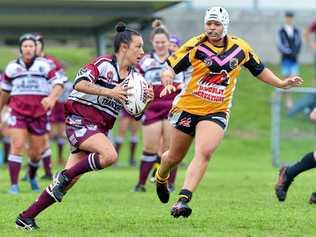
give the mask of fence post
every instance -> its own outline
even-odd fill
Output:
[[[281,127],[280,120],[281,100],[281,90],[277,89],[275,89],[273,94],[272,101],[272,106],[271,133],[271,137],[272,157],[272,164],[275,168],[280,166],[280,125]]]

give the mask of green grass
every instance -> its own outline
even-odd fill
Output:
[[[192,217],[185,219],[173,219],[169,213],[170,208],[176,198],[176,193],[172,194],[170,203],[166,205],[161,204],[156,197],[153,184],[147,183],[147,193],[136,193],[130,192],[137,180],[139,170],[131,168],[111,168],[95,173],[86,174],[74,188],[70,191],[61,204],[56,204],[38,216],[37,221],[41,227],[40,231],[32,233],[28,236],[185,236],[235,236],[239,237],[266,236],[280,237],[297,236],[316,236],[316,231],[314,225],[316,217],[315,208],[307,203],[310,193],[316,190],[314,183],[316,176],[314,172],[309,172],[299,177],[290,189],[287,201],[280,204],[275,198],[273,189],[277,176],[277,170],[271,166],[270,135],[270,102],[273,89],[252,78],[245,69],[237,86],[229,129],[223,142],[217,151],[201,184],[195,193],[190,204],[193,209]],[[0,236],[25,236],[25,233],[16,230],[14,226],[14,220],[17,214],[26,207],[36,198],[37,194],[31,193],[27,184],[23,183],[21,187],[22,193],[15,197],[6,194],[9,183],[7,171],[3,166],[0,170]],[[297,160],[306,152],[313,149],[312,143],[298,145],[294,142],[285,141],[282,152],[288,155],[290,160]],[[312,70],[310,66],[303,66],[302,73],[307,85],[311,85]],[[186,171],[182,167],[177,178],[177,193],[181,185]],[[72,61],[65,57],[65,61],[69,61],[69,68],[85,63],[75,57]],[[120,159],[121,164],[127,164],[127,143],[123,148],[122,155]],[[75,50],[83,58],[89,58],[91,50]],[[193,151],[192,147],[184,162],[188,162],[192,157]],[[68,52],[65,48],[65,54],[74,55],[74,51]],[[141,144],[138,148],[138,155],[141,151]],[[59,50],[61,58],[64,50]],[[42,187],[48,184],[43,182]]]

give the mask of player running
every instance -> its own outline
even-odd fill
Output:
[[[153,101],[147,109],[144,115],[143,128],[143,146],[144,146],[141,158],[139,179],[137,184],[134,188],[134,191],[138,192],[142,192],[146,191],[145,186],[146,181],[151,170],[156,161],[160,160],[159,153],[161,142],[162,140],[162,146],[163,152],[167,150],[170,142],[170,131],[171,127],[169,122],[167,120],[169,111],[171,108],[173,100],[179,91],[178,90],[166,96],[160,97],[160,94],[164,87],[162,86],[160,73],[167,68],[166,59],[170,56],[169,47],[169,34],[166,29],[158,19],[153,22],[153,29],[151,33],[151,39],[154,51],[144,56],[139,65],[141,71],[148,83],[154,86],[153,87],[155,96]],[[183,81],[183,77],[176,77],[173,82],[176,87],[180,85]]]
[[[18,178],[22,162],[22,154],[25,148],[25,144],[29,144],[28,150],[29,158],[29,179],[32,190],[39,191],[39,187],[35,178],[37,169],[39,165],[40,157],[45,145],[45,135],[47,132],[47,113],[54,105],[57,99],[62,92],[63,88],[63,78],[59,77],[55,70],[52,70],[48,61],[44,58],[36,56],[36,39],[34,35],[30,34],[23,34],[19,40],[19,44],[21,55],[18,59],[12,61],[7,65],[1,86],[2,90],[0,101],[0,112],[7,102],[11,110],[8,122],[10,130],[11,147],[8,159],[8,164],[11,181],[11,186],[8,193],[15,194],[19,194]],[[52,90],[50,84],[53,88]]]
[[[302,85],[302,78],[294,76],[281,80],[270,70],[263,65],[258,57],[247,43],[240,38],[227,35],[229,20],[229,13],[223,7],[212,7],[206,11],[204,22],[204,32],[188,41],[167,60],[171,68],[164,72],[162,76],[165,88],[161,95],[169,94],[175,89],[172,85],[172,74],[181,72],[192,66],[193,70],[191,77],[180,94],[175,98],[170,116],[172,127],[169,150],[163,154],[160,167],[156,173],[156,191],[161,202],[166,204],[169,200],[169,193],[167,185],[170,170],[182,161],[195,136],[195,154],[187,170],[183,186],[177,201],[170,211],[174,217],[188,217],[192,211],[188,204],[191,199],[207,168],[208,163],[224,136],[224,132],[227,127],[232,102],[232,98],[241,66],[245,66],[252,74],[260,80],[275,87],[286,88]]]
[[[127,93],[128,87],[124,87],[120,83],[126,78],[133,75],[134,71],[134,67],[140,60],[144,54],[143,47],[143,40],[140,34],[133,30],[128,28],[123,24],[118,24],[116,28],[117,33],[114,38],[114,54],[110,56],[101,56],[86,65],[78,71],[74,84],[74,88],[66,103],[66,131],[67,137],[71,146],[71,154],[63,171],[57,173],[53,181],[31,206],[17,216],[16,223],[17,227],[27,230],[33,230],[38,228],[35,222],[35,217],[42,211],[57,201],[61,202],[63,197],[68,189],[78,181],[79,177],[87,172],[100,170],[110,166],[117,160],[117,154],[114,147],[111,142],[107,137],[108,130],[112,128],[116,118],[123,107],[123,101],[127,99]],[[152,87],[144,91],[148,102],[153,98]]]

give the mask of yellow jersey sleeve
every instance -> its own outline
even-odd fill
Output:
[[[167,59],[167,63],[168,63],[170,67],[172,67],[176,74],[180,72],[185,71],[191,64],[190,56],[190,52],[198,45],[202,42],[206,40],[206,35],[203,33],[189,40],[185,43],[172,55]]]
[[[245,59],[243,65],[251,72],[253,76],[257,76],[263,71],[265,67],[258,56],[254,51],[250,45],[245,41],[240,39],[237,40],[240,42],[240,45],[243,49],[245,53]]]

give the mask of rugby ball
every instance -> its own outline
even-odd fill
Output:
[[[147,104],[147,99],[145,95],[145,91],[148,87],[148,84],[142,75],[136,72],[132,73],[124,80],[123,85],[128,87],[132,87],[126,92],[130,95],[127,96],[127,100],[125,101],[124,106],[125,110],[130,114],[134,116],[140,115],[144,110]]]

